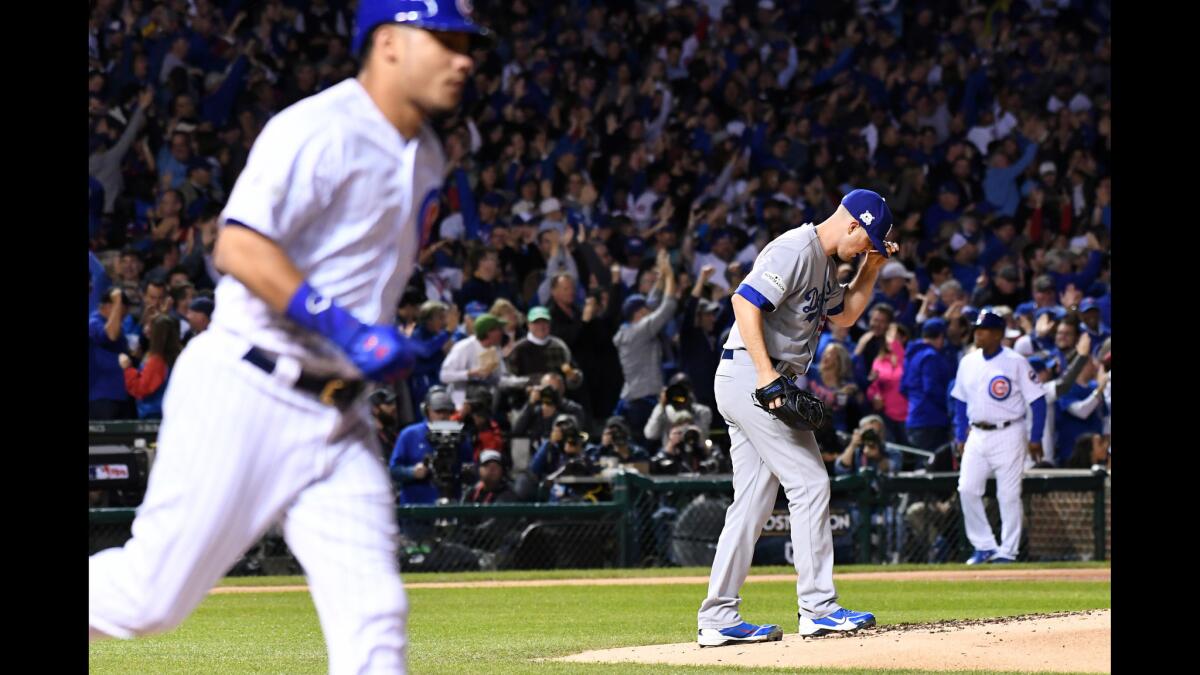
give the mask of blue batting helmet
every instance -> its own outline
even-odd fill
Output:
[[[353,54],[359,55],[371,31],[380,24],[395,23],[437,31],[466,32],[488,36],[488,30],[472,22],[473,0],[362,0],[358,6],[353,41],[351,47]]]

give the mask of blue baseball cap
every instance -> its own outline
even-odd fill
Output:
[[[1047,358],[1043,355],[1039,354],[1029,356],[1028,361],[1031,367],[1037,372],[1041,372],[1049,369],[1050,365]]]
[[[627,297],[622,306],[622,316],[627,321],[631,319],[632,315],[642,308],[646,306],[647,302],[646,297],[641,294],[634,294]]]
[[[979,313],[979,309],[970,305],[965,305],[961,311],[961,316],[970,322],[974,322]]]
[[[626,253],[630,255],[641,254],[645,248],[645,243],[642,239],[635,237],[631,237],[626,242],[625,247]]]
[[[884,242],[886,237],[892,226],[893,220],[891,212],[884,198],[874,191],[863,189],[855,189],[844,196],[841,203],[846,208],[854,219],[860,224],[867,233],[875,249],[886,257],[890,257]]]
[[[1037,309],[1034,314],[1035,320],[1040,319],[1043,314],[1051,314],[1053,319],[1057,321],[1066,317],[1066,311],[1063,307],[1055,306],[1053,307],[1045,307]]]
[[[935,317],[927,320],[922,325],[921,335],[925,337],[937,337],[945,334],[947,327],[947,322],[943,319]]]
[[[488,307],[478,301],[472,301],[467,304],[464,309],[464,313],[474,319],[487,312]]]
[[[1079,306],[1079,312],[1084,313],[1091,310],[1095,310],[1099,311],[1099,306],[1096,299],[1088,297],[1082,300]]]
[[[471,2],[442,0],[361,0],[358,5],[351,50],[358,57],[372,29],[383,23],[397,23],[421,28],[432,31],[463,32],[486,36],[491,32],[473,22],[473,7]]]
[[[990,310],[992,308],[986,308],[980,311],[974,323],[975,328],[984,328],[1006,330],[1006,322],[997,314]]]

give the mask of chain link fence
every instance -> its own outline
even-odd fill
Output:
[[[869,516],[871,523],[871,562],[902,563],[960,562],[971,555],[973,548],[966,537],[957,487],[958,473],[907,473],[875,477],[874,499],[859,505]],[[1030,470],[1025,473],[1022,487],[1023,521],[1020,561],[1100,560],[1108,559],[1111,504],[1106,473],[1086,470]],[[984,498],[985,511],[998,539],[1001,525],[994,480],[989,479]]]
[[[628,498],[633,543],[627,548],[641,556],[627,561],[630,566],[710,566],[733,494],[732,482],[729,476],[654,477],[626,474],[622,478]],[[868,483],[857,475],[834,478],[831,484],[831,523],[834,537],[835,559],[838,564],[854,563],[866,541],[861,524],[854,520],[852,505],[862,497]],[[780,488],[772,514],[767,519],[755,550],[753,564],[760,565],[792,564],[789,510],[784,492]]]
[[[622,472],[608,478],[607,500],[576,503],[523,503],[399,506],[400,564],[405,571],[444,571],[672,566],[710,566],[732,495],[731,476],[648,476]],[[836,564],[961,562],[970,555],[956,489],[958,474],[909,472],[885,476],[868,471],[832,479],[830,513]],[[1025,515],[1021,559],[1031,561],[1108,559],[1111,500],[1104,472],[1054,470],[1027,472],[1023,488]],[[301,572],[278,530],[271,530],[232,567],[230,575],[296,574]],[[754,551],[754,565],[786,565],[792,562],[789,512],[782,490]],[[127,541],[135,509],[124,506],[90,509],[89,554]],[[994,481],[989,481],[984,503],[995,531],[1000,532]]]

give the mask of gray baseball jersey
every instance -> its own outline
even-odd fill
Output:
[[[739,287],[739,293],[763,310],[765,343],[770,357],[791,364],[797,374],[805,373],[811,361],[823,316],[839,314],[842,310],[845,287],[837,282],[837,263],[822,250],[814,225],[810,223],[785,233],[767,245],[756,259],[753,268]],[[745,345],[736,322],[725,344],[725,349],[744,349]]]

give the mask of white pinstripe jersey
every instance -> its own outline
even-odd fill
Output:
[[[1023,416],[1028,403],[1045,395],[1033,369],[1025,358],[1010,348],[1002,346],[1000,352],[986,360],[981,349],[976,349],[960,360],[951,396],[967,404],[968,419],[973,423],[999,423],[1017,419]]]
[[[438,138],[426,125],[415,139],[407,140],[387,120],[357,80],[352,77],[312,97],[300,101],[273,117],[257,138],[220,219],[222,227],[234,220],[267,236],[279,244],[312,286],[367,324],[390,322],[414,266],[417,254],[437,217],[438,194],[444,174],[444,158]],[[212,327],[237,334],[263,349],[295,357],[311,370],[355,376],[357,371],[338,349],[323,336],[298,328],[228,274],[218,283]]]

